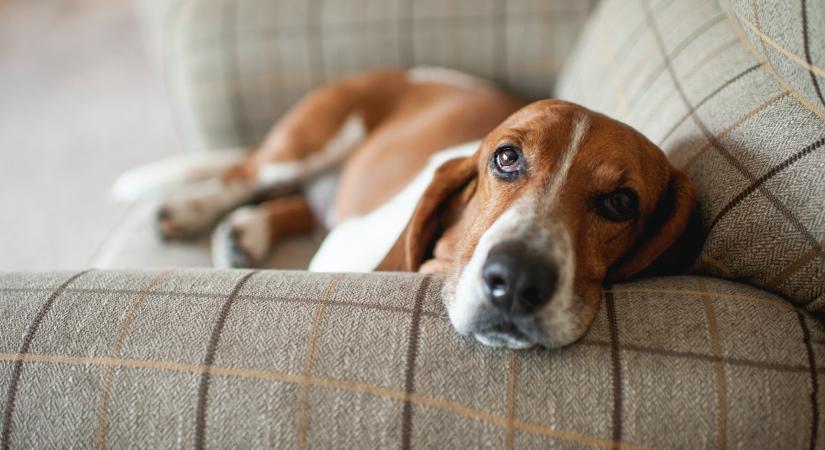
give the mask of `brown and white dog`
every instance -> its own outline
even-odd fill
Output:
[[[221,173],[220,180],[166,199],[158,214],[158,229],[166,239],[188,238],[207,231],[219,222],[212,236],[215,265],[235,267],[260,264],[278,239],[322,224],[330,231],[311,263],[310,271],[418,271],[444,274],[443,300],[454,329],[487,345],[525,348],[536,344],[554,348],[573,342],[586,332],[599,306],[603,283],[629,278],[647,268],[683,235],[694,213],[694,192],[689,178],[670,164],[661,150],[631,127],[572,103],[550,99],[527,104],[474,77],[443,69],[423,68],[375,72],[348,78],[311,92],[276,124],[261,146]]]

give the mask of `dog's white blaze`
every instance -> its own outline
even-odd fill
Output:
[[[547,191],[538,198],[524,198],[506,210],[482,236],[469,262],[459,275],[454,298],[448,308],[449,318],[458,331],[465,334],[472,332],[480,310],[486,306],[486,295],[483,290],[482,269],[492,247],[503,241],[516,239],[527,243],[542,252],[552,252],[549,256],[559,267],[559,276],[557,288],[547,306],[538,313],[538,319],[542,323],[545,335],[545,345],[563,345],[576,338],[580,325],[577,315],[573,309],[578,299],[574,291],[575,265],[575,256],[570,235],[563,224],[553,219],[553,214],[566,179],[589,127],[588,118],[581,116],[576,116],[570,141],[553,173]],[[478,341],[486,345],[502,345],[483,335],[474,335]],[[522,348],[527,344],[511,340],[507,345],[513,348]]]
[[[257,171],[257,181],[261,189],[276,188],[285,185],[297,184],[317,175],[340,162],[366,137],[367,131],[365,123],[360,114],[354,113],[348,116],[334,136],[328,141],[324,148],[299,161],[282,162],[265,164]]]
[[[431,156],[423,170],[400,192],[379,208],[361,217],[348,219],[334,227],[326,237],[310,263],[309,270],[320,272],[366,272],[374,270],[387,254],[411,218],[417,204],[433,177],[437,168],[448,160],[472,155],[479,147],[480,141],[475,141],[447,149]]]
[[[557,200],[566,180],[569,172],[581,146],[582,141],[588,130],[589,126],[589,119],[584,116],[576,115],[573,119],[574,123],[569,144],[552,175],[552,179],[546,195],[554,204]]]
[[[491,88],[495,86],[492,83],[486,80],[455,70],[441,67],[425,66],[420,66],[408,70],[407,75],[408,80],[414,84],[436,83],[450,85],[463,88]]]
[[[562,223],[554,219],[555,210],[560,199],[562,190],[574,161],[579,152],[590,125],[587,116],[575,115],[573,119],[574,123],[569,144],[554,174],[546,196],[549,202],[543,202],[543,208],[533,208],[536,214],[533,218],[545,233],[541,233],[545,239],[537,239],[533,236],[527,236],[528,242],[534,242],[542,249],[552,249],[551,259],[559,266],[558,286],[555,293],[546,306],[539,314],[544,324],[547,341],[562,346],[575,338],[580,327],[578,316],[572,309],[578,300],[574,287],[576,257],[569,232]]]

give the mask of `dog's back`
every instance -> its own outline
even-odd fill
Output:
[[[457,72],[439,68],[419,68],[410,70],[390,70],[357,75],[316,90],[303,99],[275,125],[263,143],[250,157],[231,173],[269,185],[280,184],[291,178],[309,179],[342,160],[343,167],[334,202],[334,223],[370,212],[394,196],[422,169],[432,154],[456,145],[479,139],[525,103],[498,90],[491,83]]]

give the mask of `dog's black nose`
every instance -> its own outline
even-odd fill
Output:
[[[518,241],[508,241],[496,245],[492,248],[482,269],[482,278],[485,291],[492,304],[498,308],[513,315],[528,315],[538,310],[546,304],[555,291],[558,277],[558,270],[555,264],[548,257],[537,251],[529,248],[525,243]]]

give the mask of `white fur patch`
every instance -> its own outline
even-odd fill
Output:
[[[254,206],[246,206],[233,211],[216,229],[212,236],[212,253],[213,265],[218,268],[227,268],[253,266],[261,262],[267,255],[272,244],[268,219],[265,213]]]
[[[233,164],[237,163],[246,153],[246,149],[231,149],[187,154],[168,158],[129,170],[117,178],[111,190],[111,195],[116,201],[133,202],[176,186],[203,180],[216,176]]]
[[[479,147],[481,141],[475,141],[447,149],[431,156],[425,168],[400,192],[384,205],[364,216],[346,220],[334,227],[327,236],[310,263],[309,270],[319,272],[366,272],[374,270],[387,254],[411,218],[417,204],[433,177],[437,168],[448,160],[472,155]]]
[[[509,234],[523,222],[527,208],[527,204],[516,204],[504,212],[482,235],[468,263],[463,269],[458,279],[454,299],[448,310],[448,315],[453,325],[459,333],[466,334],[470,333],[477,317],[477,313],[487,301],[482,284],[482,270],[491,248],[500,242],[513,236]]]
[[[552,201],[556,201],[566,180],[572,164],[580,149],[581,143],[589,128],[589,119],[584,116],[574,116],[573,120],[574,122],[569,145],[562,156],[562,158],[552,176],[552,182],[548,190],[546,195]]]
[[[456,286],[455,297],[447,309],[449,318],[458,332],[465,334],[472,333],[480,312],[488,301],[483,289],[482,270],[491,249],[499,243],[514,239],[529,243],[539,251],[547,254],[559,267],[559,277],[556,289],[547,306],[538,313],[538,319],[543,323],[544,337],[543,345],[554,346],[563,345],[569,342],[579,328],[578,318],[571,307],[577,300],[573,287],[575,264],[575,256],[569,234],[564,226],[542,215],[538,200],[528,198],[512,206],[500,216],[482,236],[469,262],[461,272]],[[526,343],[513,340],[507,344],[512,348],[522,348]],[[494,342],[481,335],[473,336],[483,344],[488,345]]]
[[[254,188],[244,183],[233,183],[226,185],[215,179],[210,181],[197,185],[186,191],[169,197],[162,203],[161,208],[166,212],[165,216],[159,220],[160,231],[166,236],[172,238],[188,237],[207,230],[211,226],[226,212],[250,200],[254,194]]]
[[[304,182],[308,179],[317,175],[343,160],[366,136],[367,132],[365,123],[359,114],[352,113],[343,123],[337,132],[327,143],[324,148],[312,153],[307,157],[299,161],[269,163],[258,169],[257,180],[259,187],[267,189]]]
[[[499,335],[495,340],[485,335],[481,334],[475,334],[474,337],[478,341],[484,345],[492,347],[505,347],[519,350],[533,347],[535,344],[528,341],[522,341],[506,335]]]
[[[427,84],[432,83],[449,85],[464,88],[494,88],[494,83],[456,70],[439,67],[425,66],[420,66],[408,70],[407,75],[409,82],[416,84]]]

